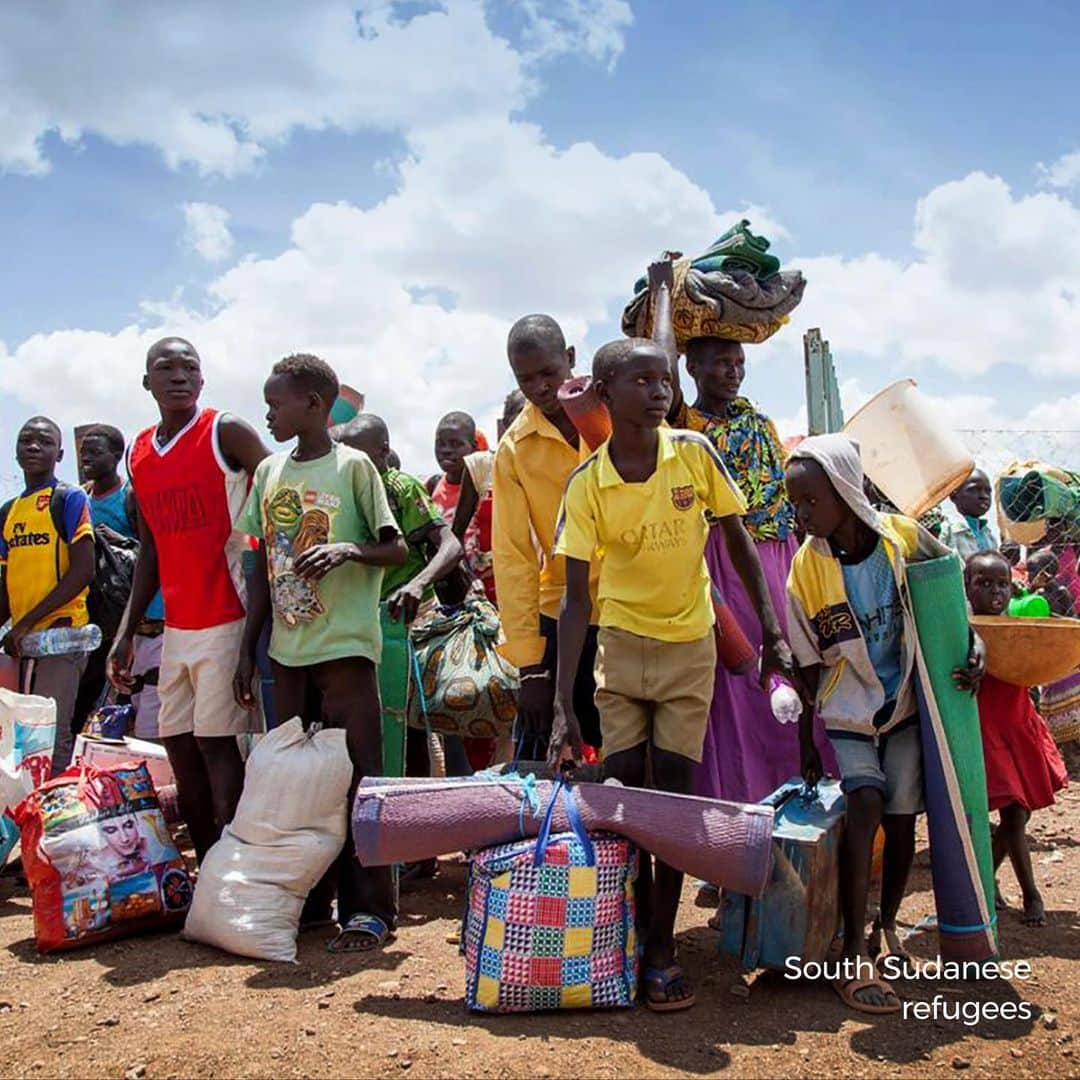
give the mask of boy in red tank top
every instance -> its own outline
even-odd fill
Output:
[[[161,422],[137,435],[128,454],[128,473],[136,499],[140,544],[131,597],[108,662],[109,680],[126,693],[133,689],[134,633],[160,584],[165,603],[165,622],[159,680],[159,732],[176,778],[180,808],[200,861],[231,819],[243,787],[244,767],[236,736],[255,730],[259,719],[237,705],[232,694],[232,678],[245,622],[244,586],[240,558],[246,542],[233,525],[242,508],[255,466],[269,453],[254,430],[240,418],[198,406],[203,383],[200,359],[193,345],[181,338],[165,338],[150,347],[143,384],[159,405]]]

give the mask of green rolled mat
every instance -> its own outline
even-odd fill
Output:
[[[387,605],[383,602],[380,606],[380,617],[383,643],[382,658],[378,668],[379,685],[382,713],[383,759],[384,776],[402,778],[405,774],[405,746],[410,666],[408,632],[403,619],[395,620],[390,618]]]
[[[952,671],[966,665],[971,641],[960,561],[955,554],[907,566],[907,580],[918,636],[921,735],[932,869],[941,953],[945,959],[982,961],[993,957],[997,952],[993,866],[986,781],[978,707],[974,698],[953,685]]]

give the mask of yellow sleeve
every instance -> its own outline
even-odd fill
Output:
[[[515,466],[513,444],[504,441],[495,455],[493,490],[493,533],[492,548],[495,578],[504,638],[500,651],[511,663],[520,668],[539,664],[543,659],[546,642],[539,632],[539,605],[540,575],[539,554],[533,541],[528,502]]]
[[[567,557],[590,563],[597,553],[598,537],[595,518],[587,496],[588,476],[579,473],[571,476],[566,488],[558,516],[555,537],[555,555]]]
[[[821,663],[822,659],[817,632],[804,605],[798,581],[799,560],[797,555],[788,574],[786,591],[788,626],[788,641],[796,661],[801,668],[810,667]]]
[[[695,455],[696,461],[695,475],[699,477],[699,495],[708,510],[717,518],[733,515],[743,516],[747,511],[746,500],[732,479],[720,455],[704,435],[697,435],[687,446],[689,451]]]

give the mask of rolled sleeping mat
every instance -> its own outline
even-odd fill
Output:
[[[403,618],[395,620],[390,617],[388,606],[384,601],[380,606],[380,619],[383,645],[382,658],[378,668],[379,687],[382,715],[382,758],[384,776],[403,777],[405,772],[405,749],[410,673],[410,661],[408,629]]]
[[[978,709],[975,699],[952,683],[953,670],[966,665],[971,643],[962,573],[958,557],[954,554],[907,566],[907,582],[917,630],[918,685],[925,794],[940,954],[945,960],[983,962],[997,956],[994,874],[989,825],[988,797]]]
[[[551,781],[466,779],[440,782],[419,780],[414,784],[383,784],[375,777],[362,780],[352,808],[352,825],[357,858],[363,866],[374,866],[425,860],[454,852],[473,850],[537,835],[555,786]],[[675,869],[748,896],[761,895],[772,870],[773,809],[767,806],[746,805],[611,784],[574,784],[580,815],[588,831],[609,831],[631,840]],[[562,800],[555,810],[552,830],[562,832],[571,829]]]
[[[728,606],[716,584],[711,583],[711,596],[715,619],[715,632],[718,658],[728,670],[736,674],[746,674],[755,668],[758,654],[745,635],[734,614]]]
[[[591,378],[587,376],[579,376],[569,380],[558,390],[558,397],[561,404],[590,451],[594,451],[611,436],[612,428],[610,414],[593,387]]]

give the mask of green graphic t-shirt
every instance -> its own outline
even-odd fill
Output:
[[[399,567],[387,567],[382,586],[382,598],[386,599],[396,590],[414,579],[429,563],[429,546],[433,540],[433,530],[443,524],[443,518],[423,484],[418,478],[395,469],[388,469],[382,478],[392,513],[408,547],[408,556],[405,564]],[[425,600],[435,592],[430,586],[425,595]]]
[[[261,462],[255,472],[252,490],[236,528],[265,541],[273,614],[270,657],[287,666],[304,666],[347,657],[366,657],[378,664],[381,654],[381,637],[378,608],[384,570],[348,561],[316,581],[304,580],[293,571],[294,558],[315,545],[340,542],[373,543],[383,527],[399,530],[389,506],[381,478],[366,454],[338,444],[329,453],[313,461],[297,462],[287,453],[275,454]]]

